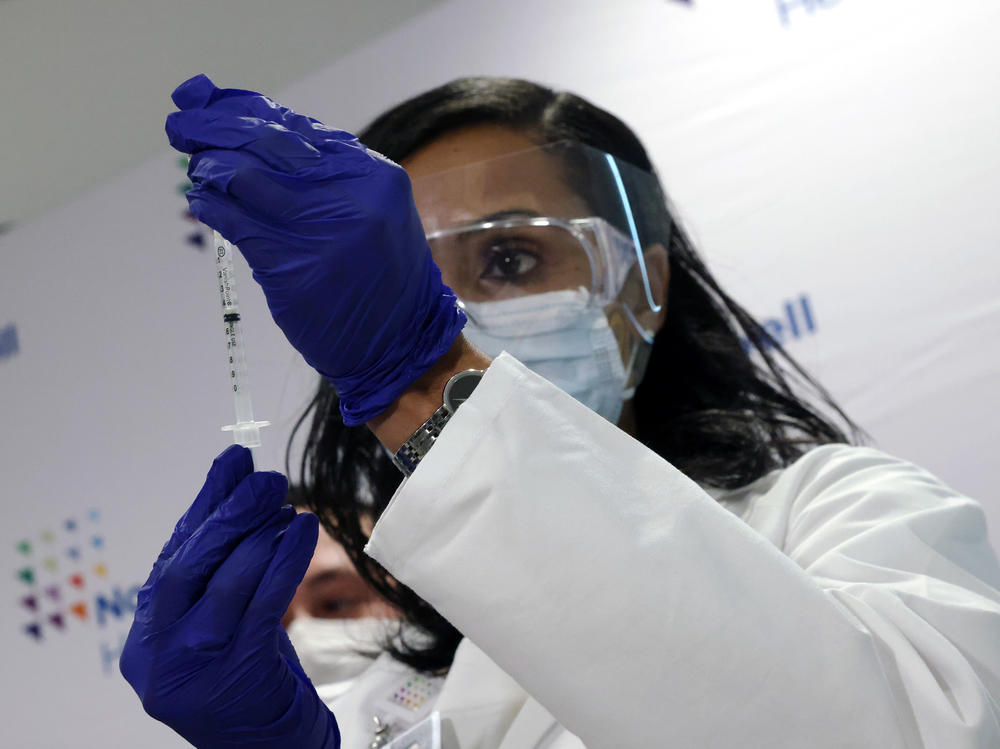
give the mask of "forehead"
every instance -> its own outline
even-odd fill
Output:
[[[538,144],[524,133],[490,124],[456,130],[440,137],[417,151],[401,163],[412,179],[415,202],[427,233],[477,220],[503,211],[520,210],[546,216],[569,218],[587,215],[586,202],[565,183],[565,173],[556,157],[537,148]]]
[[[336,570],[342,572],[353,572],[354,568],[344,548],[336,541],[321,527],[319,533],[316,547],[304,578],[308,579],[329,570]]]

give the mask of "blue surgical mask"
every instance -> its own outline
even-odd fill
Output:
[[[588,296],[585,290],[563,290],[497,301],[463,304],[470,318],[463,335],[490,357],[506,351],[528,367],[612,423],[617,423],[624,401],[633,394],[625,390],[628,374],[623,364],[618,344],[603,310],[588,304]]]

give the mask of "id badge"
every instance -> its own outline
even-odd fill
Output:
[[[433,711],[430,715],[390,742],[385,745],[385,749],[442,749],[441,730],[441,721],[439,712]]]

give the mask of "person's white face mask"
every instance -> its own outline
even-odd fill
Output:
[[[603,309],[587,305],[588,294],[583,290],[565,290],[536,294],[504,300],[464,304],[470,319],[464,331],[465,338],[493,358],[505,350],[528,367],[612,423],[617,423],[625,399],[632,394],[625,391],[628,374],[623,364],[618,344]]]
[[[373,661],[381,649],[380,643],[393,624],[393,620],[376,618],[344,619],[326,619],[299,615],[287,628],[287,634],[297,654],[303,669],[325,700],[333,699],[346,692]]]

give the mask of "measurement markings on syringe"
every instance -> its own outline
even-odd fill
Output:
[[[248,447],[260,446],[259,428],[270,422],[254,420],[247,382],[247,366],[233,260],[234,248],[215,231],[214,237],[217,254],[217,277],[223,314],[228,362],[237,420],[235,424],[223,427],[223,431],[234,431],[234,441]]]
[[[219,267],[218,276],[220,283],[219,289],[221,295],[224,314],[225,331],[227,342],[228,363],[232,366],[234,365],[233,349],[237,344],[236,329],[235,325],[240,319],[240,315],[236,308],[233,290],[234,281],[231,277],[230,269],[223,264],[226,253],[225,247],[220,245],[217,249],[217,254]],[[238,392],[239,384],[236,369],[231,367],[230,375],[234,392]]]

